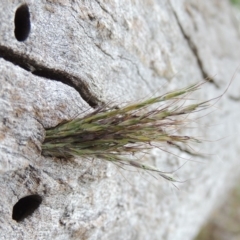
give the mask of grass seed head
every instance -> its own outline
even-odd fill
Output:
[[[202,84],[195,84],[186,88],[170,92],[160,96],[151,98],[138,103],[132,104],[119,109],[102,107],[84,117],[71,120],[60,124],[53,128],[46,130],[46,137],[42,146],[42,155],[46,156],[67,158],[76,156],[86,158],[91,158],[95,157],[112,162],[122,164],[127,164],[134,167],[150,171],[157,172],[164,178],[170,181],[177,181],[169,175],[152,166],[146,165],[141,163],[137,160],[133,160],[128,156],[153,148],[152,143],[169,143],[175,147],[180,143],[187,145],[190,141],[199,141],[193,137],[172,134],[174,128],[178,128],[186,124],[186,117],[183,121],[182,115],[189,114],[208,107],[208,101],[188,105],[180,104],[180,100],[185,98],[191,93],[199,89]],[[161,106],[155,105],[161,103]]]

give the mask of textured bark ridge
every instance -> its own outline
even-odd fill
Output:
[[[45,158],[41,156],[41,144],[44,139],[46,128],[55,126],[62,121],[72,118],[104,103],[120,105],[124,103],[176,88],[180,88],[203,79],[207,76],[212,78],[194,98],[203,100],[219,95],[223,92],[239,64],[240,48],[240,33],[228,1],[160,0],[144,1],[117,0],[113,1],[94,0],[90,1],[50,0],[34,0],[17,1],[1,0],[0,29],[0,211],[0,239],[167,239],[171,240],[192,239],[215,206],[219,204],[239,173],[238,138],[240,129],[237,123],[240,119],[239,102],[240,85],[238,72],[229,90],[219,102],[213,112],[198,120],[193,133],[209,141],[197,146],[199,151],[206,153],[204,158],[190,156],[186,153],[177,153],[180,157],[157,150],[153,152],[146,158],[163,170],[170,171],[176,169],[185,162],[184,157],[204,163],[190,161],[177,171],[180,179],[193,179],[178,185],[179,190],[165,181],[143,173],[126,171],[99,159],[73,159],[68,161],[59,159]]]

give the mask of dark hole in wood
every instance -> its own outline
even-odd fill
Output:
[[[38,195],[30,195],[22,198],[13,206],[12,219],[16,220],[18,222],[22,220],[30,215],[38,208],[42,201],[42,197],[41,197]]]
[[[19,41],[24,41],[28,38],[30,31],[31,27],[30,20],[30,15],[28,6],[25,4],[23,5],[22,5],[16,10],[15,15],[14,24],[15,22],[15,31],[14,31],[16,39]]]

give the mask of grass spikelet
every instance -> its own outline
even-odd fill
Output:
[[[145,151],[154,147],[151,143],[169,143],[174,146],[180,144],[187,144],[192,141],[199,142],[195,137],[172,134],[174,128],[178,128],[186,124],[186,118],[180,117],[185,114],[189,114],[208,107],[208,101],[191,104],[186,106],[179,100],[184,100],[191,93],[197,90],[201,87],[201,83],[189,86],[189,87],[167,93],[161,96],[155,97],[117,109],[113,108],[102,107],[82,118],[77,118],[60,124],[53,128],[46,130],[46,136],[42,146],[42,155],[47,156],[68,158],[73,157],[94,158],[98,158],[119,164],[126,164],[141,169],[156,172],[162,177],[172,182],[176,181],[171,175],[163,172],[152,166],[143,164],[136,159],[133,160],[132,156],[139,152]]]

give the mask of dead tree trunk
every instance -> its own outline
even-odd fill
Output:
[[[239,32],[228,1],[162,0],[140,0],[136,1],[122,0],[109,1],[31,0],[19,1],[1,0],[0,29],[0,178],[0,239],[167,239],[171,240],[192,239],[213,209],[232,185],[239,171],[238,138],[240,129],[237,123],[240,119],[239,102],[240,84],[236,73],[231,87],[218,103],[216,111],[199,120],[195,134],[209,140],[199,147],[199,151],[205,153],[205,158],[189,156],[185,153],[179,153],[180,157],[189,158],[206,163],[189,162],[178,171],[181,179],[193,179],[178,185],[179,191],[163,180],[119,169],[115,166],[98,159],[77,159],[70,161],[41,157],[41,148],[46,128],[52,127],[85,111],[105,103],[119,104],[137,100],[155,93],[183,87],[211,76],[211,81],[203,87],[203,91],[194,97],[204,100],[222,94],[239,64],[240,49]],[[186,161],[183,159],[157,150],[148,158],[164,170],[174,170]]]

